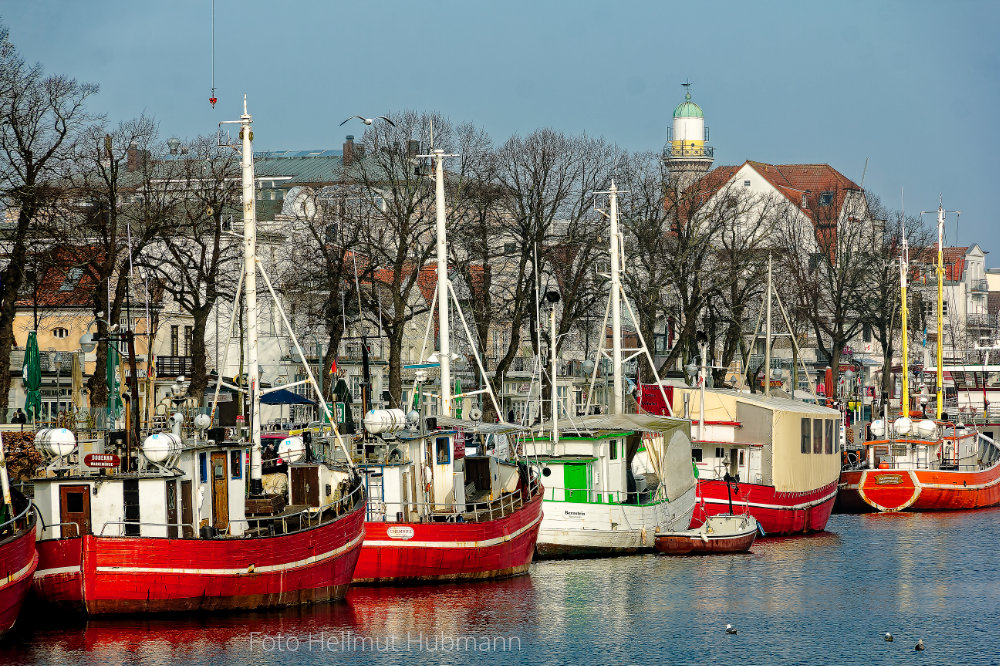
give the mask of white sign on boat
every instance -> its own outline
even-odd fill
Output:
[[[412,539],[414,535],[414,529],[409,526],[389,526],[387,529],[387,537],[394,539],[401,539],[405,540]]]

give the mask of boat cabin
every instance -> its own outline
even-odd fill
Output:
[[[245,527],[244,504],[247,450],[246,445],[206,441],[187,448],[176,447],[166,452],[158,446],[151,447],[149,442],[158,436],[148,438],[138,454],[138,471],[122,472],[119,454],[104,451],[104,440],[83,441],[80,447],[65,445],[59,456],[53,456],[33,480],[35,504],[44,522],[40,539],[55,539],[93,534],[99,536],[204,537],[220,534],[241,535]]]

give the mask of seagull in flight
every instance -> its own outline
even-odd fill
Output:
[[[360,115],[355,115],[350,117],[344,121],[340,125],[342,126],[351,120],[355,118],[359,119],[366,125],[372,125],[375,119],[379,119],[383,120],[392,126],[396,126],[388,117],[384,116],[378,116],[375,118],[366,118]]]

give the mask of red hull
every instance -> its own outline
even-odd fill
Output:
[[[526,572],[532,560],[542,515],[542,494],[540,490],[528,503],[508,516],[492,521],[460,523],[401,523],[369,522],[365,524],[366,534],[354,579],[354,583],[393,584],[436,581],[501,578]],[[390,537],[390,530],[394,533],[403,533],[406,538]]]
[[[33,511],[25,526],[13,534],[0,541],[0,596],[0,639],[14,626],[23,602],[29,590],[38,561],[35,543],[35,519]]]
[[[749,506],[749,512],[760,524],[766,536],[790,535],[824,530],[831,514],[837,494],[837,481],[811,491],[795,493],[777,492],[774,487],[748,483],[739,483],[739,493],[734,493],[732,497],[735,511],[742,512],[744,504]],[[722,481],[699,479],[697,483],[697,503],[691,524],[692,528],[700,526],[707,516],[730,513],[726,483]]]
[[[340,599],[345,595],[359,556],[364,535],[365,502],[350,513],[327,523],[291,534],[268,537],[222,539],[197,539],[87,536],[38,542],[39,562],[34,588],[41,600],[91,615],[102,614],[265,609]]]
[[[1000,462],[989,468],[979,471],[972,471],[880,469],[843,471],[841,477],[842,506],[845,510],[874,511],[915,511],[968,510],[1000,505]]]

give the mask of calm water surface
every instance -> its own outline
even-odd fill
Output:
[[[702,558],[668,558],[654,555],[585,561],[544,562],[533,565],[531,575],[501,582],[394,589],[362,588],[351,590],[347,602],[272,613],[158,620],[102,620],[74,626],[50,617],[24,624],[15,638],[0,647],[0,663],[112,664],[121,663],[177,664],[404,663],[638,663],[849,663],[964,664],[1000,662],[1000,509],[966,513],[833,516],[826,533],[804,537],[759,540],[749,555]],[[922,637],[928,650],[917,654],[912,647]],[[727,622],[739,628],[736,637],[723,633]],[[893,644],[881,639],[886,630],[896,635]]]

